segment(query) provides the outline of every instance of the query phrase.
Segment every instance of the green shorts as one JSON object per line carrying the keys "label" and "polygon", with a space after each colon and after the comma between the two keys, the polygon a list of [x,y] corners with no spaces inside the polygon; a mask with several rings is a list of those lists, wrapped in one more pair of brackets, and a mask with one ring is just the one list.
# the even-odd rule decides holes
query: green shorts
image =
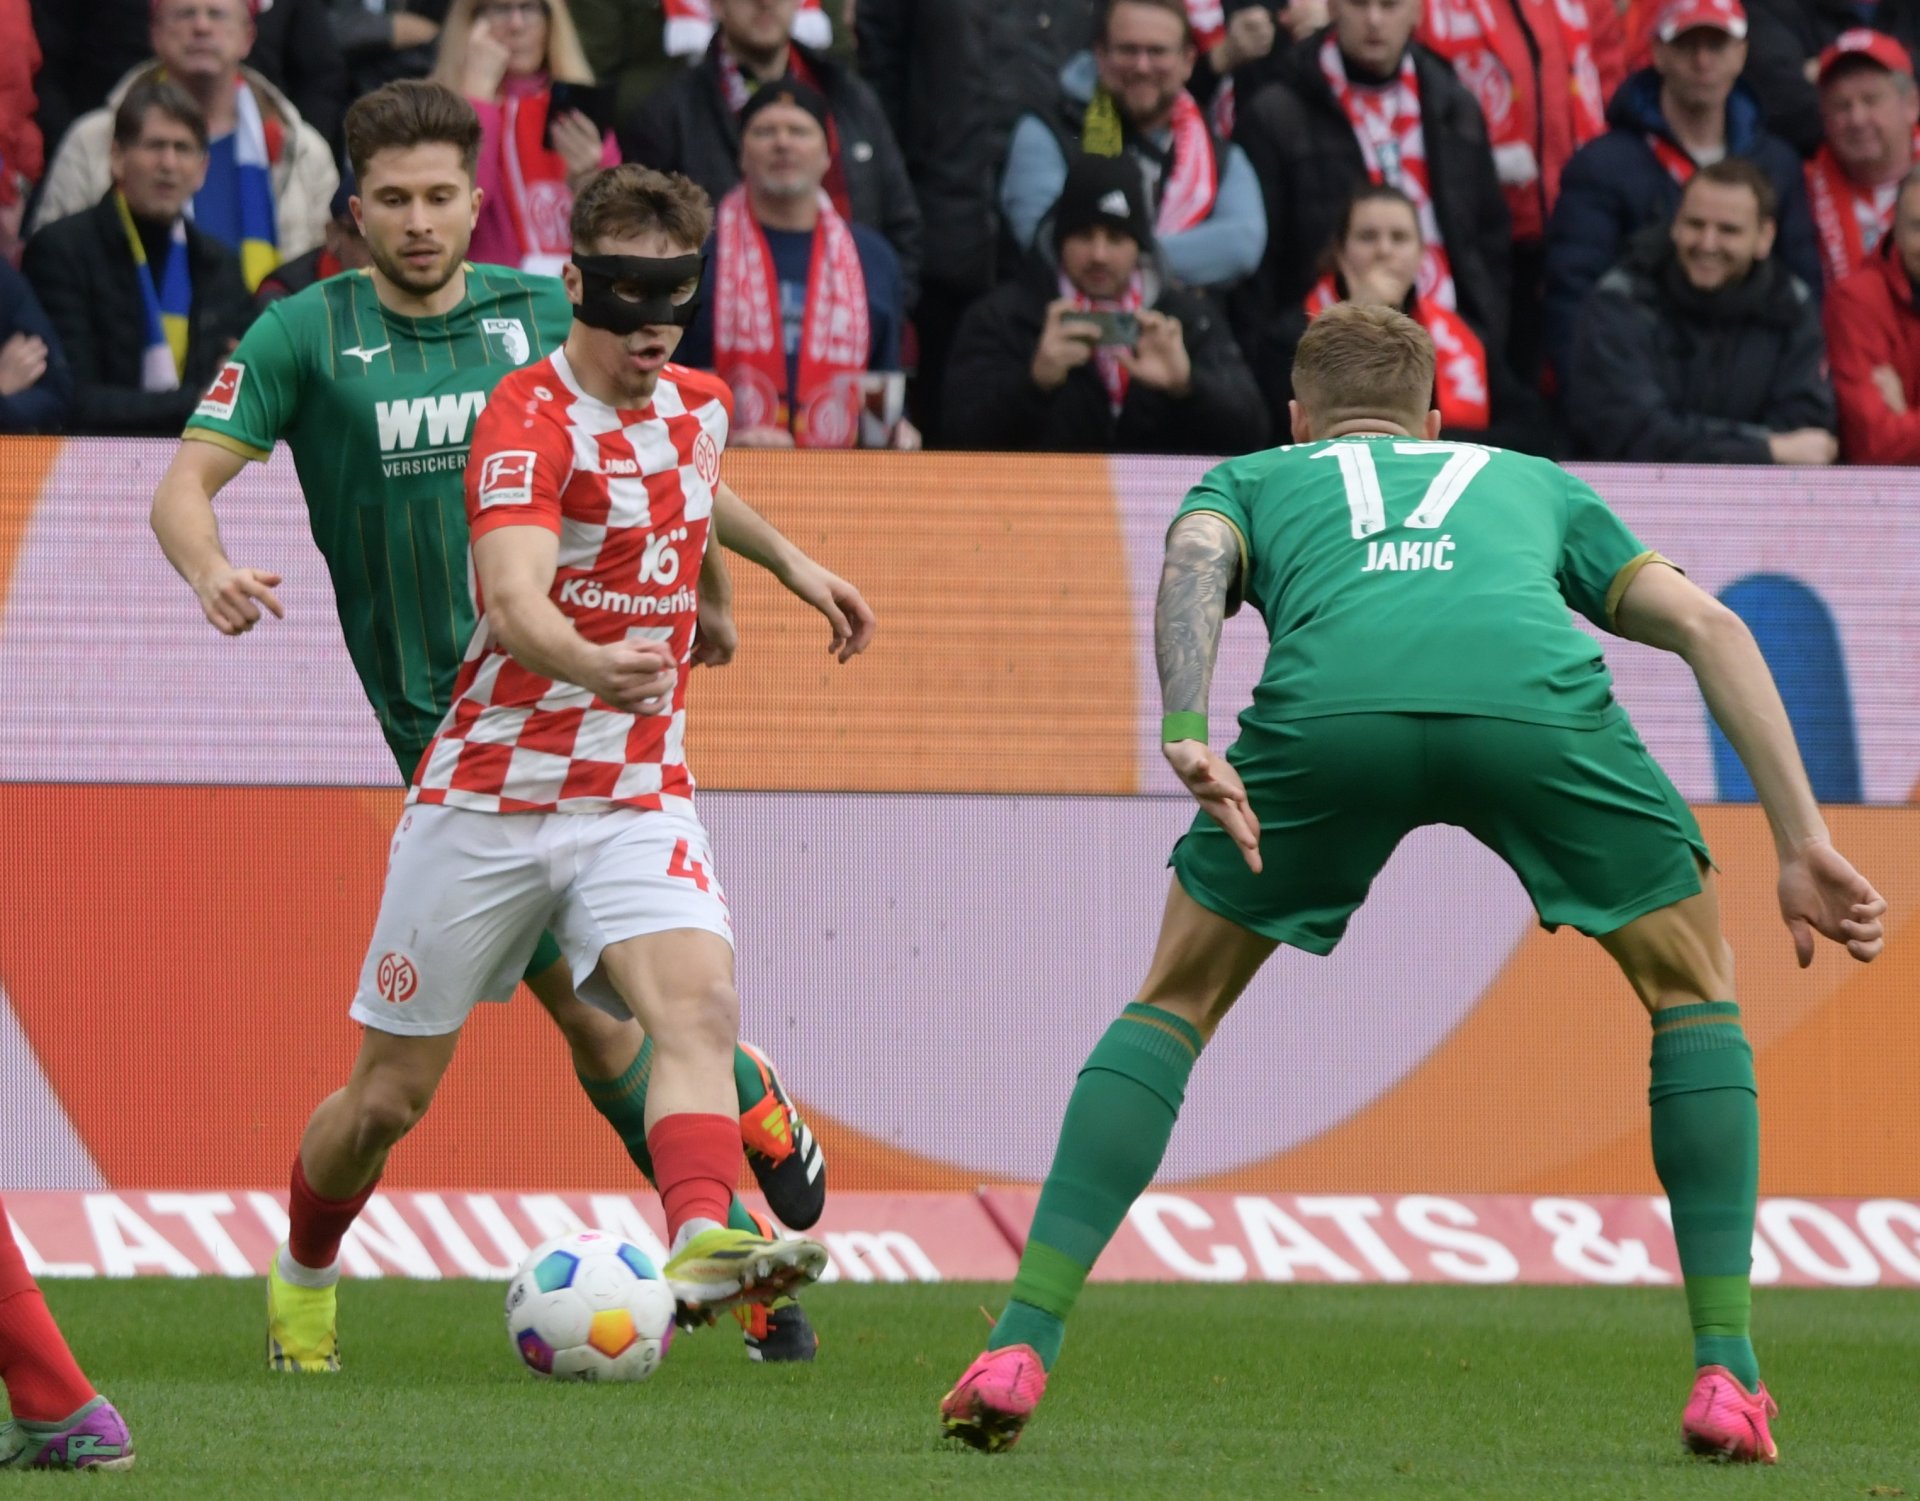
{"label": "green shorts", "polygon": [[1262,874],[1250,872],[1238,848],[1203,811],[1169,859],[1182,886],[1201,905],[1254,932],[1318,955],[1332,952],[1381,868],[1405,834],[1431,823],[1461,827],[1500,856],[1518,875],[1544,925],[1600,935],[1701,890],[1698,862],[1711,860],[1699,826],[1669,779],[1645,749],[1624,713],[1600,729],[1578,730],[1488,717],[1376,713],[1304,719],[1246,728],[1227,756],[1244,780],[1261,827]]}
{"label": "green shorts", "polygon": [[[404,784],[409,786],[431,743],[407,743],[388,735],[387,743],[399,766]],[[550,932],[543,932],[523,973],[524,977],[533,977],[563,960],[563,952]]]}

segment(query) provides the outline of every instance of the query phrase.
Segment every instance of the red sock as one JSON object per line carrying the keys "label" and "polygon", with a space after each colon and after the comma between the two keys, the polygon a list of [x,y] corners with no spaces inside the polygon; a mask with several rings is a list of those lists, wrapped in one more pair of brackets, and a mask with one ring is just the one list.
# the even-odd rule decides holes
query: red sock
{"label": "red sock", "polygon": [[370,1198],[377,1184],[377,1178],[358,1193],[347,1199],[327,1199],[317,1194],[308,1182],[300,1159],[297,1154],[291,1174],[289,1212],[289,1247],[293,1260],[303,1267],[321,1271],[334,1265],[338,1257],[341,1240]]}
{"label": "red sock", "polygon": [[702,1218],[726,1225],[734,1190],[743,1164],[739,1121],[730,1115],[683,1113],[660,1118],[648,1133],[647,1144],[655,1167],[654,1179],[665,1208],[670,1243],[686,1220]]}
{"label": "red sock", "polygon": [[71,1415],[98,1395],[74,1359],[24,1261],[0,1205],[0,1378],[14,1417],[34,1422],[57,1422]]}

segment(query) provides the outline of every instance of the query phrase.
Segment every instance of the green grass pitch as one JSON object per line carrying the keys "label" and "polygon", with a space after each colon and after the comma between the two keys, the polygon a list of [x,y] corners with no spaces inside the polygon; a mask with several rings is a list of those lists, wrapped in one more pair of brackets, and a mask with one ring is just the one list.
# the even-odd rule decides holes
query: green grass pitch
{"label": "green grass pitch", "polygon": [[978,1285],[824,1288],[808,1297],[825,1345],[813,1368],[751,1367],[730,1324],[678,1340],[659,1376],[637,1388],[536,1383],[516,1366],[504,1339],[499,1285],[364,1283],[343,1288],[344,1373],[335,1377],[270,1376],[263,1365],[263,1288],[258,1281],[54,1283],[49,1299],[86,1365],[132,1422],[140,1464],[130,1476],[0,1475],[0,1500],[110,1491],[116,1497],[722,1498],[1071,1497],[1528,1497],[1920,1497],[1920,1291],[1759,1292],[1756,1313],[1762,1359],[1782,1404],[1779,1469],[1737,1469],[1685,1459],[1676,1432],[1690,1373],[1682,1301],[1676,1290],[1096,1286],[1085,1295],[1041,1414],[1015,1451],[990,1458],[937,1440],[935,1403],[983,1342],[982,1303],[997,1307],[1005,1289]]}

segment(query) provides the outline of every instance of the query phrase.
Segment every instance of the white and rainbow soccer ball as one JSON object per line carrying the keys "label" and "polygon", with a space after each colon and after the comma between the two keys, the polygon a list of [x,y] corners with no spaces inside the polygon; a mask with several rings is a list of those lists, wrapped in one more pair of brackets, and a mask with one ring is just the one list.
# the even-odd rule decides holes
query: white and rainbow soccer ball
{"label": "white and rainbow soccer ball", "polygon": [[666,1356],[674,1328],[675,1300],[646,1253],[635,1245],[600,1231],[584,1230],[551,1239],[530,1253],[509,1285],[506,1301],[507,1333],[518,1359],[537,1376],[559,1379],[640,1382],[651,1376]]}

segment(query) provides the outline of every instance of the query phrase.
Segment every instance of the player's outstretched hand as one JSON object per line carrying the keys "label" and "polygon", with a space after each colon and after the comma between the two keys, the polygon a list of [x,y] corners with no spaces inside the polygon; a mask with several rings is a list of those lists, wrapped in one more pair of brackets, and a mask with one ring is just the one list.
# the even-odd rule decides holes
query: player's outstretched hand
{"label": "player's outstretched hand", "polygon": [[237,636],[251,629],[261,618],[262,604],[277,618],[284,618],[285,611],[272,590],[283,582],[280,575],[256,569],[226,566],[195,582],[195,589],[207,620],[225,635]]}
{"label": "player's outstretched hand", "polygon": [[1783,857],[1777,891],[1783,918],[1791,933],[1799,966],[1809,967],[1815,951],[1814,934],[1845,945],[1850,955],[1861,962],[1871,961],[1884,949],[1884,918],[1888,903],[1856,869],[1830,845],[1821,843]]}
{"label": "player's outstretched hand", "polygon": [[1240,848],[1248,867],[1257,874],[1262,870],[1259,824],[1239,774],[1224,757],[1215,755],[1203,741],[1185,740],[1164,744],[1162,750],[1177,776],[1212,818],[1219,823]]}
{"label": "player's outstretched hand", "polygon": [[663,713],[669,704],[677,673],[671,656],[665,644],[647,641],[617,641],[595,648],[592,671],[585,675],[593,680],[582,684],[611,706],[631,714]]}
{"label": "player's outstretched hand", "polygon": [[855,586],[808,560],[784,579],[787,588],[826,617],[833,632],[828,649],[843,664],[867,648],[877,630],[877,617]]}

